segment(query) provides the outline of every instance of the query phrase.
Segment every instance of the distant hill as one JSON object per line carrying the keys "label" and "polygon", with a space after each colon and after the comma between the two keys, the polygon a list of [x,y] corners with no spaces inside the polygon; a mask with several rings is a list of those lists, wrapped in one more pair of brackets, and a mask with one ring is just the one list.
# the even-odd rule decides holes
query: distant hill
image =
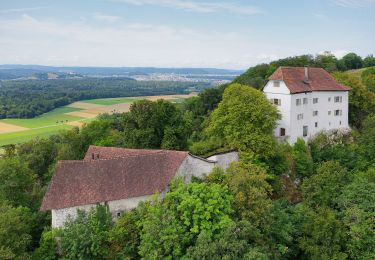
{"label": "distant hill", "polygon": [[46,73],[54,73],[60,75],[75,75],[77,74],[85,76],[126,76],[156,74],[166,74],[189,75],[238,75],[244,72],[243,71],[237,70],[232,70],[209,68],[166,68],[144,67],[59,67],[35,65],[15,65],[11,64],[9,65],[0,65],[0,79],[13,79],[31,77],[37,74]]}

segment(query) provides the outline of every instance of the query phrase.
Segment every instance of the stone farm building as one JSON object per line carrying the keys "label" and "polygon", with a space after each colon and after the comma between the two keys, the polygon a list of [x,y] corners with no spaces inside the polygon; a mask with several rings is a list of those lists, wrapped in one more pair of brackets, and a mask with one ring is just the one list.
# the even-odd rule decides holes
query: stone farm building
{"label": "stone farm building", "polygon": [[269,81],[263,89],[263,91],[271,102],[276,105],[282,116],[275,131],[275,136],[279,139],[283,139],[293,144],[298,138],[302,138],[306,141],[311,137],[322,131],[327,131],[335,129],[348,129],[348,94],[349,88],[339,83],[327,72],[323,68],[291,67],[280,67],[269,77]]}
{"label": "stone farm building", "polygon": [[156,191],[164,195],[173,177],[179,176],[188,182],[193,176],[202,177],[210,173],[215,166],[226,169],[231,162],[238,160],[238,152],[232,152],[217,154],[205,159],[196,156],[184,151],[156,150],[148,150],[90,146],[83,160],[65,161],[59,161],[42,203],[41,210],[45,211],[52,210],[52,228],[62,227],[69,216],[76,217],[77,209],[87,210],[99,204],[107,204],[114,219],[120,216],[122,212],[136,208],[139,202],[148,200]]}

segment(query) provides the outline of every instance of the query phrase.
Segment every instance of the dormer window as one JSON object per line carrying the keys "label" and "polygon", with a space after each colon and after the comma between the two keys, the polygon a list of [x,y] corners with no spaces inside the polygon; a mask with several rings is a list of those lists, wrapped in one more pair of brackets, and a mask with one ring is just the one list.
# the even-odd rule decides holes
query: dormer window
{"label": "dormer window", "polygon": [[274,81],[273,84],[274,87],[280,87],[280,81]]}

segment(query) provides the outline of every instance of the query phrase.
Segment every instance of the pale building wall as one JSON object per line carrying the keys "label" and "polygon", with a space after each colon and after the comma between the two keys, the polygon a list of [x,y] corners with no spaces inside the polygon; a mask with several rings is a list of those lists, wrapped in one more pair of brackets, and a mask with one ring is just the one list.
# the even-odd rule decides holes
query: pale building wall
{"label": "pale building wall", "polygon": [[266,95],[268,100],[275,99],[281,99],[281,104],[276,106],[282,116],[280,120],[278,121],[277,126],[274,131],[274,135],[277,137],[280,136],[280,129],[283,128],[285,129],[285,139],[291,136],[291,99],[290,91],[289,90],[283,81],[279,81],[280,83],[280,87],[274,87],[274,81],[269,81],[263,89],[263,91]]}
{"label": "pale building wall", "polygon": [[[85,205],[60,209],[52,209],[52,228],[58,228],[63,226],[65,222],[69,219],[69,217],[73,218],[73,219],[77,217],[77,210],[88,211],[93,208],[97,207],[97,204],[89,204]],[[111,201],[107,202],[110,211],[114,220],[117,216],[117,213],[122,213],[122,212],[131,210],[137,207],[141,201],[146,201],[153,195],[148,195],[126,199]],[[104,206],[104,201],[103,203],[99,203]]]}
{"label": "pale building wall", "polygon": [[[269,100],[276,98],[281,99],[281,105],[277,106],[283,118],[278,122],[278,126],[275,130],[275,136],[280,138],[280,128],[286,128],[286,135],[285,139],[290,143],[295,143],[298,138],[302,138],[306,141],[321,131],[326,131],[334,129],[349,129],[348,118],[348,91],[318,91],[294,94],[288,94],[284,82],[280,82],[280,87],[273,87],[273,81],[269,81],[263,90]],[[303,137],[303,128],[305,125],[308,129],[308,133],[306,137]],[[342,98],[342,102],[335,102],[335,97],[339,96]],[[343,114],[336,116],[335,114],[335,110],[341,110]],[[297,107],[296,100],[301,99],[301,104]],[[298,114],[303,114],[303,118],[298,120]],[[318,102],[314,104],[313,101],[314,98],[318,98]],[[303,99],[307,97],[307,104],[304,104]],[[314,116],[314,111],[318,111],[318,114]]]}
{"label": "pale building wall", "polygon": [[213,155],[205,159],[212,161],[216,161],[217,162],[216,165],[217,166],[225,170],[229,167],[230,163],[234,162],[239,160],[239,156],[238,152],[232,151],[234,152],[231,152]]}

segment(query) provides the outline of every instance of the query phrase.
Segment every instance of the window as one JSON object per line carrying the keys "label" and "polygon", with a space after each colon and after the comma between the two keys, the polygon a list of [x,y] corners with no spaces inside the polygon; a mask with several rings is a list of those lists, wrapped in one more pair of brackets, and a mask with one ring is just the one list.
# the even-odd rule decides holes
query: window
{"label": "window", "polygon": [[281,106],[281,99],[271,99],[271,102],[276,105],[279,106]]}
{"label": "window", "polygon": [[342,96],[336,96],[334,100],[335,103],[342,103]]}
{"label": "window", "polygon": [[117,216],[118,218],[121,217],[121,212],[117,212]]}
{"label": "window", "polygon": [[315,122],[315,128],[319,127],[318,126],[318,122]]}
{"label": "window", "polygon": [[342,114],[342,110],[335,110],[335,116],[341,116]]}
{"label": "window", "polygon": [[307,98],[303,98],[303,104],[308,104],[308,99]]}
{"label": "window", "polygon": [[328,111],[328,115],[331,115],[331,111]]}
{"label": "window", "polygon": [[339,124],[342,125],[342,121],[340,121]]}
{"label": "window", "polygon": [[280,128],[280,136],[285,136],[286,132],[285,128]]}
{"label": "window", "polygon": [[318,116],[318,111],[313,111],[313,116]]}
{"label": "window", "polygon": [[301,105],[301,99],[296,99],[296,105],[299,106]]}
{"label": "window", "polygon": [[280,87],[280,81],[274,81],[273,84],[274,87]]}
{"label": "window", "polygon": [[313,104],[319,103],[318,102],[318,98],[313,98]]}
{"label": "window", "polygon": [[303,135],[305,138],[308,134],[308,126],[303,126]]}
{"label": "window", "polygon": [[329,103],[331,101],[331,97],[329,97],[328,100]]}
{"label": "window", "polygon": [[297,116],[297,120],[299,120],[303,119],[303,112],[302,114],[298,114]]}

